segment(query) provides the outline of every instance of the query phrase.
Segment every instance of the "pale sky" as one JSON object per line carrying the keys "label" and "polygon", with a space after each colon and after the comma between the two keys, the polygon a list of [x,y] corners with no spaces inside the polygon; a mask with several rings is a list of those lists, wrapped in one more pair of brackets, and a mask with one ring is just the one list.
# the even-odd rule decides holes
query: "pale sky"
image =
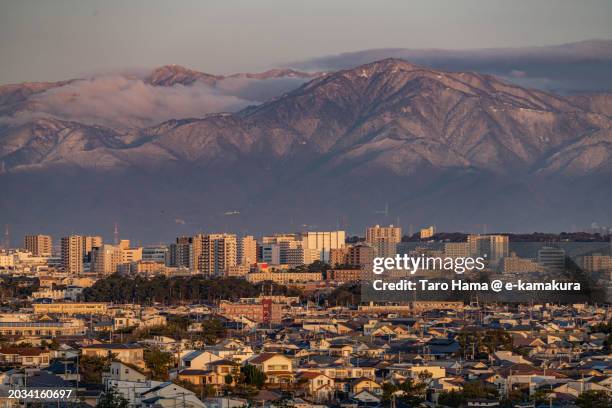
{"label": "pale sky", "polygon": [[173,63],[215,74],[262,70],[284,63],[337,53],[375,48],[472,48],[560,44],[588,39],[612,39],[612,0],[394,0],[345,0],[223,0],[219,1],[191,0],[162,1],[158,0],[0,0],[0,84],[17,82],[67,79],[88,73],[131,68],[148,68]]}

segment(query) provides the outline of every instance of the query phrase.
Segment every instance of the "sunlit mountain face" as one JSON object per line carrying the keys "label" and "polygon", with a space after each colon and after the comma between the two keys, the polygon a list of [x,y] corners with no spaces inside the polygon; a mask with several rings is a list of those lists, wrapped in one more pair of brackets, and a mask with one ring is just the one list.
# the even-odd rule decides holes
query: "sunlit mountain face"
{"label": "sunlit mountain face", "polygon": [[298,229],[301,224],[335,227],[340,221],[356,226],[382,220],[379,209],[387,206],[390,222],[399,217],[405,223],[437,223],[451,229],[468,229],[481,222],[508,231],[543,229],[552,231],[609,219],[609,178],[612,172],[612,99],[609,93],[560,95],[518,85],[493,75],[432,69],[400,59],[385,59],[347,69],[309,73],[291,70],[277,70],[256,74],[214,76],[172,65],[144,74],[106,75],[55,83],[30,83],[0,87],[0,182],[4,192],[0,210],[23,229],[38,228],[41,220],[49,220],[44,229],[58,234],[81,224],[97,230],[118,221],[136,236],[165,238],[196,228],[229,228],[252,231]]}

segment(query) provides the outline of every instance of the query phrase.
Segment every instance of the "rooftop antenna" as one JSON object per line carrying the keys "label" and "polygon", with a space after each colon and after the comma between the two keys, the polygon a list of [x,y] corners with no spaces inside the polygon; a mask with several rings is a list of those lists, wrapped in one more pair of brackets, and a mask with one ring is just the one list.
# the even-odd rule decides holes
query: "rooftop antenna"
{"label": "rooftop antenna", "polygon": [[115,245],[119,244],[119,233],[118,224],[116,221],[114,224],[114,243]]}

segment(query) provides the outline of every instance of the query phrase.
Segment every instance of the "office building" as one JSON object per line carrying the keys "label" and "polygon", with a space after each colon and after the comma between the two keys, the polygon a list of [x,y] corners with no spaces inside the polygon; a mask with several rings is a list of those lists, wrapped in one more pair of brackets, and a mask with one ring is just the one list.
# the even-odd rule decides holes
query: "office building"
{"label": "office building", "polygon": [[277,265],[281,264],[280,257],[280,245],[276,244],[271,244],[262,244],[260,248],[261,254],[260,258],[262,263],[273,265]]}
{"label": "office building", "polygon": [[142,261],[145,262],[166,263],[168,251],[168,247],[164,246],[151,246],[149,247],[144,247],[142,250]]}
{"label": "office building", "polygon": [[565,252],[563,249],[555,247],[546,246],[539,249],[538,254],[538,263],[548,272],[557,273],[562,272],[565,268]]}
{"label": "office building", "polygon": [[121,249],[121,263],[127,263],[138,262],[142,260],[142,254],[143,248],[141,247],[134,248],[126,247],[128,248],[120,247]]}

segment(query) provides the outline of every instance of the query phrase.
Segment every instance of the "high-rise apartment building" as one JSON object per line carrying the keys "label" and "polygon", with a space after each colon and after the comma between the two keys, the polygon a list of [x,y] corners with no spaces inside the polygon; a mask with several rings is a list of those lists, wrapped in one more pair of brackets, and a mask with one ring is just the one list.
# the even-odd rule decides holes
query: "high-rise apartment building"
{"label": "high-rise apartment building", "polygon": [[83,262],[83,236],[72,235],[61,239],[61,251],[62,267],[68,274],[80,276],[84,271]]}
{"label": "high-rise apartment building", "polygon": [[435,226],[430,226],[426,228],[422,228],[420,231],[420,239],[427,239],[431,238],[435,235],[436,231],[436,230]]}
{"label": "high-rise apartment building", "polygon": [[24,239],[24,246],[26,250],[30,252],[35,256],[52,256],[52,240],[51,236],[47,235],[26,235]]}
{"label": "high-rise apartment building", "polygon": [[401,228],[391,225],[387,227],[383,227],[376,225],[366,229],[366,242],[376,249],[378,257],[393,257],[397,252],[397,244],[401,242],[402,235]]}
{"label": "high-rise apartment building", "polygon": [[237,265],[237,242],[236,235],[232,234],[210,234],[201,236],[197,239],[201,241],[201,255],[200,255],[197,269],[205,275],[216,276],[223,275],[228,267]]}
{"label": "high-rise apartment building", "polygon": [[347,264],[356,266],[365,267],[372,265],[373,260],[376,256],[376,249],[372,246],[366,243],[358,243],[348,248],[347,259],[346,258]]}
{"label": "high-rise apartment building", "polygon": [[118,265],[122,264],[122,248],[118,245],[103,244],[102,246],[93,248],[91,254],[91,271],[97,274],[104,275],[109,275],[117,272]]}
{"label": "high-rise apartment building", "polygon": [[509,241],[508,236],[502,235],[468,235],[467,242],[470,249],[470,253],[475,256],[486,257],[489,262],[496,263],[509,255]]}
{"label": "high-rise apartment building", "polygon": [[176,238],[176,243],[171,244],[169,247],[167,263],[168,266],[182,268],[190,268],[191,258],[190,254],[191,252],[191,244],[192,238],[184,236]]}
{"label": "high-rise apartment building", "polygon": [[470,248],[470,244],[466,242],[450,242],[444,244],[444,257],[457,258],[469,257],[471,254]]}
{"label": "high-rise apartment building", "polygon": [[317,260],[321,260],[321,250],[315,247],[311,248],[305,247],[302,237],[298,234],[276,234],[272,236],[264,236],[260,248],[260,259],[264,262],[272,264],[281,264],[293,266],[303,265],[307,265]]}
{"label": "high-rise apartment building", "polygon": [[377,250],[371,245],[367,243],[359,243],[357,244],[348,246],[344,248],[336,249],[332,249],[330,252],[330,260],[329,262],[331,266],[344,265],[349,265],[360,268],[368,266],[372,264],[373,260],[377,255]]}
{"label": "high-rise apartment building", "polygon": [[237,265],[249,265],[253,264],[257,262],[257,243],[253,236],[248,235],[237,239],[237,245],[236,249],[237,253]]}
{"label": "high-rise apartment building", "polygon": [[320,254],[320,260],[328,262],[330,258],[330,249],[344,248],[345,244],[345,231],[330,231],[328,232],[306,232],[301,234],[302,242],[302,247],[305,249],[317,249]]}
{"label": "high-rise apartment building", "polygon": [[583,267],[585,271],[590,272],[612,271],[612,257],[607,255],[597,254],[590,255],[584,256],[583,261]]}
{"label": "high-rise apartment building", "polygon": [[83,250],[84,258],[87,262],[91,262],[91,252],[93,248],[101,247],[103,244],[103,240],[101,236],[83,236]]}

